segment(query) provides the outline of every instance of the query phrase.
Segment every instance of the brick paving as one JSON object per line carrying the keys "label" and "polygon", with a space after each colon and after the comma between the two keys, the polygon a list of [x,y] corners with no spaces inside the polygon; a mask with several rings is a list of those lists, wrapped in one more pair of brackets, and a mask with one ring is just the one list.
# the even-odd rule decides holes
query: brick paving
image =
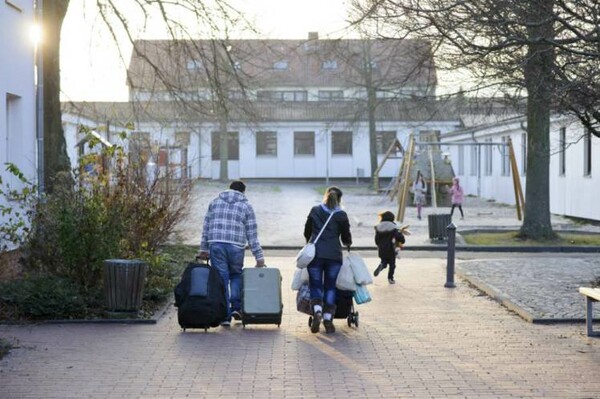
{"label": "brick paving", "polygon": [[[85,324],[22,326],[0,326],[0,336],[18,341],[18,347],[0,362],[0,398],[315,398],[319,397],[414,398],[600,398],[600,340],[586,337],[582,324],[539,325],[526,322],[458,279],[456,289],[445,289],[445,259],[429,257],[412,257],[408,254],[399,263],[396,285],[389,285],[381,275],[370,288],[374,301],[356,307],[360,314],[360,327],[347,327],[345,320],[335,320],[338,331],[335,335],[310,334],[306,316],[295,311],[295,293],[288,289],[294,268],[292,256],[267,256],[268,264],[281,268],[283,276],[284,314],[282,327],[233,325],[230,329],[219,328],[181,333],[173,307],[155,325]],[[368,264],[375,266],[374,253],[364,252]]]}
{"label": "brick paving", "polygon": [[[599,275],[597,255],[571,254],[457,254],[457,271],[471,283],[457,277],[457,289],[445,289],[445,252],[423,253],[408,250],[398,266],[396,286],[387,285],[384,272],[369,288],[374,301],[358,306],[360,327],[348,327],[345,320],[336,320],[337,334],[310,334],[306,316],[295,311],[295,292],[289,291],[294,252],[270,251],[266,253],[268,265],[280,267],[283,275],[284,313],[282,326],[234,326],[182,333],[177,323],[175,309],[170,307],[156,324],[77,324],[18,326],[0,325],[0,336],[15,343],[17,347],[0,362],[0,398],[315,398],[319,397],[418,398],[600,398],[600,339],[586,337],[584,323],[542,325],[529,323],[472,287],[471,282],[522,316],[557,319],[582,317],[584,299],[576,291],[577,285]],[[247,195],[257,211],[261,243],[270,246],[302,246],[302,227],[310,207],[322,199],[315,187],[325,186],[319,183],[250,182]],[[378,212],[387,209],[397,212],[397,205],[382,195],[371,194],[362,185],[340,184],[344,192],[344,204],[351,218],[355,246],[373,246],[373,227]],[[456,221],[458,229],[515,228],[519,225],[513,208],[468,197],[465,204],[465,220]],[[198,245],[202,219],[208,202],[223,188],[221,183],[203,183],[196,186],[190,215],[180,228],[180,238],[189,244]],[[448,212],[448,208],[425,208],[423,221],[415,219],[414,208],[408,208],[405,222],[410,224],[413,235],[408,238],[408,246],[427,244],[427,214]],[[556,229],[582,229],[567,219],[551,216]],[[373,268],[377,262],[373,251],[362,253]]]}

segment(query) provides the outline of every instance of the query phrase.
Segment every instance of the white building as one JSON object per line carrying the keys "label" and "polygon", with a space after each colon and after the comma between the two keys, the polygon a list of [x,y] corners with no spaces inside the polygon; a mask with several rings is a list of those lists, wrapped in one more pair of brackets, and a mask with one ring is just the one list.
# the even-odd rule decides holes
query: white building
{"label": "white building", "polygon": [[[36,182],[37,161],[36,126],[35,62],[34,42],[31,35],[35,20],[34,2],[25,0],[5,0],[0,3],[0,174],[5,188],[8,183],[13,190],[22,187],[22,183],[10,173],[6,172],[6,164],[11,163],[17,166],[29,181]],[[5,199],[0,196],[0,203],[7,206]],[[6,217],[0,215],[0,223],[6,222]]]}
{"label": "white building", "polygon": [[[600,140],[582,127],[580,123],[571,117],[555,115],[551,120],[550,131],[550,211],[554,214],[593,220],[600,220],[600,209],[594,205],[594,198],[600,197]],[[465,145],[467,146],[447,146],[444,150],[450,153],[456,175],[460,178],[466,193],[508,204],[516,204],[515,196],[508,155],[505,145],[487,146]],[[524,191],[526,186],[526,117],[515,117],[492,123],[459,130],[442,136],[442,142],[465,143],[505,143],[510,139],[513,145],[521,183]]]}
{"label": "white building", "polygon": [[[350,178],[370,176],[368,92],[372,90],[379,162],[395,138],[406,144],[409,134],[435,131],[443,134],[460,126],[460,120],[439,102],[427,100],[435,95],[436,75],[429,43],[415,40],[320,40],[312,33],[307,40],[235,40],[224,43],[216,41],[139,41],[135,45],[128,71],[131,103],[93,103],[64,104],[69,122],[93,122],[133,127],[132,138],[137,144],[129,149],[147,151],[160,167],[169,168],[179,175],[194,178],[218,178],[220,170],[221,116],[226,113],[228,137],[228,178]],[[401,160],[391,160],[381,172],[380,177],[396,177]],[[218,85],[214,80],[219,73]]]}
{"label": "white building", "polygon": [[34,44],[31,35],[35,19],[33,1],[18,0],[7,0],[0,3],[0,155],[1,175],[4,181],[13,181],[5,172],[5,163],[9,162],[18,166],[29,179],[35,180],[37,164],[36,139],[36,110],[34,52]]}

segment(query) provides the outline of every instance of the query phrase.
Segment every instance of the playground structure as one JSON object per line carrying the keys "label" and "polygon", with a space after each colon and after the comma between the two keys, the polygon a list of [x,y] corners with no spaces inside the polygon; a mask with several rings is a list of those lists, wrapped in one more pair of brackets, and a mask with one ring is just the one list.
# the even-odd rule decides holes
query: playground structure
{"label": "playground structure", "polygon": [[[480,142],[456,143],[441,143],[437,140],[416,142],[411,134],[406,151],[397,139],[392,142],[380,164],[374,173],[373,186],[377,192],[384,191],[386,196],[392,200],[397,197],[398,205],[398,211],[395,219],[400,222],[404,221],[405,211],[409,196],[409,190],[412,185],[418,170],[422,174],[430,195],[430,203],[436,209],[438,205],[438,194],[443,202],[448,200],[446,189],[451,184],[455,174],[450,160],[442,154],[440,146],[478,146],[478,152],[477,163],[478,179],[481,179],[481,159],[480,152],[482,146],[503,146],[507,147],[514,191],[517,215],[518,220],[522,220],[524,209],[524,198],[512,142],[510,139],[502,143]],[[395,158],[402,158],[402,162],[397,174],[386,189],[381,190],[379,186],[379,174],[386,161]],[[391,155],[399,152],[403,153],[402,157]]]}

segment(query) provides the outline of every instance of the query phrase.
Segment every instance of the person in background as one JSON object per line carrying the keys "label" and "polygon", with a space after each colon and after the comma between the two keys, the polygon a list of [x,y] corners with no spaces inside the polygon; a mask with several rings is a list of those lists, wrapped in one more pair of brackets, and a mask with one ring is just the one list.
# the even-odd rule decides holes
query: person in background
{"label": "person in background", "polygon": [[394,221],[396,216],[390,211],[386,211],[379,214],[379,222],[375,227],[375,240],[378,250],[378,255],[380,259],[380,263],[374,271],[374,276],[377,277],[382,270],[389,266],[388,273],[388,280],[389,284],[395,284],[394,275],[396,267],[396,249],[401,247],[401,245],[405,243],[405,239],[404,235]]}
{"label": "person in background", "polygon": [[458,208],[461,214],[461,219],[464,219],[464,215],[462,205],[464,198],[464,194],[462,186],[460,186],[459,178],[454,177],[452,186],[449,191],[451,195],[451,200],[452,204],[450,216],[452,217],[455,207],[459,207]]}
{"label": "person in background", "polygon": [[422,218],[422,208],[426,202],[426,198],[427,186],[423,178],[421,171],[417,171],[417,175],[412,187],[412,189],[414,196],[414,203],[417,208],[417,216],[420,221]]}
{"label": "person in background", "polygon": [[313,242],[325,224],[331,214],[331,218],[315,245],[316,249],[315,259],[307,266],[309,277],[309,285],[311,297],[311,308],[313,312],[312,322],[310,328],[312,333],[319,333],[321,321],[327,333],[335,333],[333,322],[336,308],[336,281],[343,262],[342,243],[349,249],[352,243],[349,219],[347,213],[341,209],[342,192],[338,187],[332,186],[326,189],[322,203],[311,208],[305,224],[304,235],[307,242]]}
{"label": "person in background", "polygon": [[225,327],[230,326],[232,317],[237,320],[241,320],[241,279],[246,243],[248,243],[251,251],[256,260],[256,268],[265,266],[263,251],[258,239],[257,223],[254,211],[245,195],[246,186],[242,181],[238,180],[231,183],[228,190],[222,192],[210,202],[203,224],[199,257],[205,260],[210,258],[211,263],[218,271],[225,285],[228,317],[220,324]]}

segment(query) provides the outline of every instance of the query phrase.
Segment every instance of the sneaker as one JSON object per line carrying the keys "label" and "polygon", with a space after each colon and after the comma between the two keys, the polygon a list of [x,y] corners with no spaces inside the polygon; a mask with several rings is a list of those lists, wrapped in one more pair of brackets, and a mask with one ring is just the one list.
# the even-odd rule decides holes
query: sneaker
{"label": "sneaker", "polygon": [[240,312],[238,311],[232,311],[231,315],[234,320],[239,321],[242,319],[242,316]]}
{"label": "sneaker", "polygon": [[310,327],[312,333],[318,333],[320,328],[320,324],[322,319],[322,312],[316,312],[313,316],[312,322]]}
{"label": "sneaker", "polygon": [[377,277],[381,271],[382,271],[384,267],[383,268],[383,264],[379,264],[377,268],[376,268],[374,272],[374,276]]}
{"label": "sneaker", "polygon": [[229,327],[231,326],[231,322],[229,321],[224,321],[219,324],[223,327]]}
{"label": "sneaker", "polygon": [[335,333],[335,327],[332,320],[323,320],[323,324],[325,328],[327,334],[334,333]]}
{"label": "sneaker", "polygon": [[389,284],[395,284],[395,280],[391,278],[389,279],[388,280]]}

